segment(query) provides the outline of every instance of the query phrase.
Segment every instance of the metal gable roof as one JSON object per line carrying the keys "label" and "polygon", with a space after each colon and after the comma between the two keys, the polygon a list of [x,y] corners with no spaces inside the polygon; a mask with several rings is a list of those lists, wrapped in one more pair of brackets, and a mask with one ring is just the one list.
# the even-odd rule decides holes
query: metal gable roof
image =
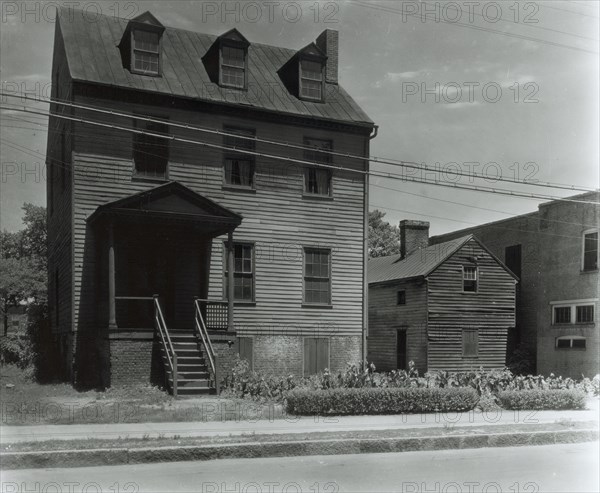
{"label": "metal gable roof", "polygon": [[72,78],[77,81],[114,87],[144,91],[209,102],[239,105],[279,113],[353,124],[373,125],[372,121],[340,85],[325,83],[326,102],[319,103],[300,100],[288,91],[277,72],[298,51],[253,42],[248,49],[248,87],[246,91],[221,87],[210,79],[201,59],[218,37],[166,26],[161,42],[162,52],[161,56],[162,74],[158,77],[135,74],[124,68],[118,46],[129,21],[100,14],[91,23],[80,11],[63,9],[59,10],[58,23],[64,42],[69,70]]}
{"label": "metal gable roof", "polygon": [[400,255],[394,255],[383,257],[373,258],[368,261],[368,283],[372,284],[385,282],[426,276],[434,270],[473,237],[471,234],[457,239],[423,248],[413,253],[402,259]]}

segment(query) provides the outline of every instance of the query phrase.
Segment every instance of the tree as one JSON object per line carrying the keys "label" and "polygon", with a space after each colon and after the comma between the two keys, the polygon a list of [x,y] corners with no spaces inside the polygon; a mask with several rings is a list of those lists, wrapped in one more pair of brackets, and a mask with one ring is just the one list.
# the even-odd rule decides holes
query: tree
{"label": "tree", "polygon": [[1,231],[0,236],[0,307],[4,320],[4,329],[6,334],[7,327],[8,309],[32,301],[38,305],[47,303],[47,239],[46,208],[25,203],[23,207],[23,220],[25,228],[17,232]]}
{"label": "tree", "polygon": [[369,212],[369,240],[368,244],[369,256],[371,258],[391,255],[400,253],[400,236],[399,227],[391,225],[387,222],[383,220],[385,213],[378,210]]}

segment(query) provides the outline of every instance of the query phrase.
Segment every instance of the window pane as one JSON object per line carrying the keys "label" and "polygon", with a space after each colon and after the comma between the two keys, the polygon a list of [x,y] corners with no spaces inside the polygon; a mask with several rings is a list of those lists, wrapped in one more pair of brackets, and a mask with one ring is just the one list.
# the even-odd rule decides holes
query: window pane
{"label": "window pane", "polygon": [[306,249],[304,259],[305,263],[304,270],[305,274],[304,283],[304,302],[309,303],[328,304],[331,302],[330,255],[329,250]]}
{"label": "window pane", "polygon": [[301,60],[301,77],[303,78],[310,79],[318,81],[322,81],[322,64],[318,62],[306,60]]}
{"label": "window pane", "polygon": [[225,181],[227,184],[252,187],[253,186],[254,164],[252,160],[232,159],[226,159],[225,166]]}
{"label": "window pane", "polygon": [[397,296],[397,303],[398,305],[402,305],[406,304],[406,292],[404,291],[398,291]]}
{"label": "window pane", "polygon": [[584,242],[584,261],[583,270],[596,270],[598,267],[597,260],[598,262],[598,232],[594,232],[585,235]]}
{"label": "window pane", "polygon": [[143,50],[158,53],[159,45],[159,37],[157,33],[139,30],[135,30],[133,34],[134,40],[134,49]]}
{"label": "window pane", "polygon": [[559,348],[570,348],[571,346],[571,340],[569,339],[560,339],[560,338],[556,340],[556,347]]}
{"label": "window pane", "polygon": [[572,348],[583,349],[587,348],[586,347],[586,339],[582,338],[580,339],[572,339]]}
{"label": "window pane", "polygon": [[307,79],[301,78],[301,96],[312,99],[316,99],[318,100],[322,99],[322,82],[315,81]]}
{"label": "window pane", "polygon": [[571,323],[571,307],[554,307],[554,323]]}
{"label": "window pane", "polygon": [[[133,134],[133,154],[136,174],[152,178],[162,179],[166,178],[166,174],[169,154],[169,140],[151,135],[143,134]],[[138,129],[154,133],[168,135],[168,126],[163,124],[148,122],[137,122]]]}
{"label": "window pane", "polygon": [[138,51],[134,50],[134,68],[140,71],[154,73],[158,73],[159,69],[159,55],[157,54]]}
{"label": "window pane", "polygon": [[594,305],[586,305],[584,306],[576,306],[576,319],[577,323],[589,323],[594,321]]}
{"label": "window pane", "polygon": [[243,69],[228,67],[224,66],[222,70],[222,79],[223,83],[229,85],[237,87],[244,87],[245,81],[245,77]]}
{"label": "window pane", "polygon": [[329,196],[331,193],[331,172],[325,169],[309,168],[305,168],[305,189],[306,193],[312,194]]}
{"label": "window pane", "polygon": [[241,68],[245,67],[245,49],[224,46],[222,54],[223,58],[223,64],[230,66]]}

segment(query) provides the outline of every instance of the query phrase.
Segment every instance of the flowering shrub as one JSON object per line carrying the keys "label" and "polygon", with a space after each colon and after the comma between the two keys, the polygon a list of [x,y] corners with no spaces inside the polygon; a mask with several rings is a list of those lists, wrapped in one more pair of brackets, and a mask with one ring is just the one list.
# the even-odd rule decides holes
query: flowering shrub
{"label": "flowering shrub", "polygon": [[247,361],[238,359],[235,364],[232,373],[223,380],[221,387],[224,392],[236,397],[283,401],[287,392],[294,389],[317,390],[376,388],[473,388],[479,397],[491,403],[502,391],[535,390],[561,390],[568,389],[577,390],[588,395],[600,396],[600,375],[591,379],[587,378],[577,381],[552,374],[547,377],[539,375],[515,375],[509,369],[485,371],[483,369],[458,372],[436,371],[420,376],[411,360],[408,370],[395,370],[388,372],[377,372],[374,364],[354,365],[348,364],[345,370],[333,373],[326,369],[321,373],[308,377],[264,375],[250,370]]}

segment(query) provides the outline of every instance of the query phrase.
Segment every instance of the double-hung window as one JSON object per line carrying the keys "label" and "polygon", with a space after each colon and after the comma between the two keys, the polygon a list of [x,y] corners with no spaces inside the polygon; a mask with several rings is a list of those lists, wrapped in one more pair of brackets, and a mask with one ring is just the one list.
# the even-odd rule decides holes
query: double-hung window
{"label": "double-hung window", "polygon": [[[254,245],[249,243],[235,243],[233,247],[234,251],[234,271],[233,275],[234,281],[234,301],[254,302],[254,278],[255,274],[254,261]],[[228,270],[226,256],[225,257],[225,279],[224,286],[227,294],[228,284]]]}
{"label": "double-hung window", "polygon": [[304,160],[307,161],[322,164],[325,166],[316,166],[304,168],[304,193],[309,195],[322,196],[328,197],[332,195],[332,188],[331,183],[332,175],[330,166],[332,162],[332,156],[329,151],[332,151],[332,144],[331,140],[313,139],[304,139],[304,146],[307,147],[304,151]]}
{"label": "double-hung window", "polygon": [[331,304],[331,250],[327,249],[305,248],[304,253],[304,304],[327,305]]}
{"label": "double-hung window", "polygon": [[477,267],[471,266],[463,266],[463,292],[477,292],[478,275],[478,271]]}
{"label": "double-hung window", "polygon": [[132,32],[133,40],[133,45],[132,54],[133,60],[132,67],[134,72],[147,75],[159,75],[160,71],[160,50],[159,34],[154,32],[137,29]]}
{"label": "double-hung window", "polygon": [[[226,148],[225,161],[225,175],[224,180],[226,185],[245,188],[254,188],[255,159],[254,155],[240,152],[240,150],[255,151],[254,130],[231,127],[225,127],[224,131],[226,132],[224,143]],[[247,138],[239,138],[234,135],[239,135]]]}
{"label": "double-hung window", "polygon": [[246,84],[246,50],[243,48],[223,45],[221,49],[221,84],[225,86],[240,88],[244,88]]}
{"label": "double-hung window", "polygon": [[168,125],[162,123],[145,121],[140,120],[136,122],[136,128],[142,132],[133,134],[133,157],[136,177],[140,177],[158,180],[166,180],[167,176],[169,153],[169,139],[160,135],[168,136],[169,132]]}
{"label": "double-hung window", "polygon": [[322,101],[323,97],[323,64],[320,62],[309,60],[300,60],[300,97],[304,99],[316,101]]}

